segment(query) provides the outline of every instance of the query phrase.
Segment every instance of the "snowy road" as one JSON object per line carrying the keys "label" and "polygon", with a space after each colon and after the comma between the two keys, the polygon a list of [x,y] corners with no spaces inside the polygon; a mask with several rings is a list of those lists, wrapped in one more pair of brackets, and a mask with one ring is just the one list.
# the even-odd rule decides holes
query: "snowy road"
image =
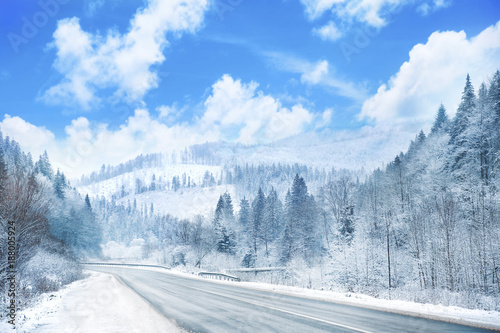
{"label": "snowy road", "polygon": [[481,329],[425,319],[303,298],[215,283],[208,281],[187,278],[155,271],[121,267],[92,267],[92,270],[116,274],[127,284],[165,316],[176,321],[179,326],[191,332],[385,332],[490,332]]}

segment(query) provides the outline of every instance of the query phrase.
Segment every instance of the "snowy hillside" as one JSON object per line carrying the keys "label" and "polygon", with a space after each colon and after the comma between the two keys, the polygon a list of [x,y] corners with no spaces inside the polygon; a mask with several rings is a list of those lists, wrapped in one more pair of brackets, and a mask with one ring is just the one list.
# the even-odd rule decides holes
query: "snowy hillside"
{"label": "snowy hillside", "polygon": [[150,191],[139,194],[127,196],[118,200],[117,203],[126,206],[136,200],[137,207],[145,206],[149,209],[152,202],[154,206],[154,213],[164,215],[168,214],[183,219],[191,219],[198,214],[207,217],[213,213],[214,208],[219,198],[219,196],[227,192],[233,197],[235,197],[235,188],[231,185],[225,185],[223,186],[218,186],[203,188],[198,187],[194,188],[184,188],[177,191],[170,190],[164,191]]}
{"label": "snowy hillside", "polygon": [[126,173],[100,182],[96,182],[90,185],[78,187],[79,192],[84,195],[88,193],[90,197],[96,198],[101,197],[109,198],[116,194],[121,195],[123,189],[125,195],[136,194],[138,180],[142,186],[150,187],[153,181],[153,175],[155,184],[161,190],[165,186],[171,184],[173,177],[178,176],[181,181],[184,174],[187,182],[189,178],[191,184],[202,184],[204,175],[207,171],[216,177],[220,174],[221,168],[217,166],[212,166],[188,164],[180,164],[176,165],[169,165],[162,168],[149,168]]}
{"label": "snowy hillside", "polygon": [[[88,184],[76,187],[83,196],[87,194],[94,199],[115,199],[117,204],[126,206],[135,204],[138,208],[154,206],[154,214],[168,214],[181,218],[191,218],[198,214],[207,216],[212,212],[219,196],[226,191],[238,202],[246,193],[241,193],[241,188],[238,196],[234,186],[227,183],[228,166],[263,165],[279,164],[286,165],[298,164],[323,170],[341,169],[360,170],[358,176],[364,177],[372,170],[382,166],[385,162],[390,161],[402,150],[407,149],[409,141],[406,133],[397,132],[393,133],[360,130],[357,134],[335,133],[311,133],[299,135],[267,145],[248,146],[219,142],[192,146],[171,155],[164,154],[142,155],[133,160],[120,165],[103,167],[100,172],[96,172],[84,181],[76,181],[77,184]],[[289,186],[290,181],[285,181],[280,188],[280,184],[272,184],[282,190]],[[311,188],[316,192],[316,184],[309,179]],[[179,182],[178,188],[174,189],[175,176]],[[260,185],[266,187],[269,182]]]}
{"label": "snowy hillside", "polygon": [[410,141],[414,135],[396,130],[392,131],[376,131],[372,129],[362,129],[358,132],[354,133],[341,132],[331,133],[305,133],[276,142],[272,144],[247,147],[239,145],[232,155],[227,155],[222,159],[235,161],[240,164],[249,163],[263,163],[267,164],[278,163],[292,164],[297,163],[321,169],[326,168],[358,170],[363,168],[368,173],[394,159],[396,155],[408,148]]}

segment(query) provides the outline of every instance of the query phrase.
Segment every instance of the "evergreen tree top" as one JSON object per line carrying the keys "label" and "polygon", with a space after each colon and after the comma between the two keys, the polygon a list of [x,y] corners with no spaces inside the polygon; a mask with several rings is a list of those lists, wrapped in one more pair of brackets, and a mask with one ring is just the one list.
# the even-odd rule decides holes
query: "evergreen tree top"
{"label": "evergreen tree top", "polygon": [[85,203],[87,208],[90,210],[92,209],[90,201],[88,194],[86,194],[85,199]]}
{"label": "evergreen tree top", "polygon": [[443,104],[441,104],[436,115],[434,123],[431,129],[431,134],[435,134],[436,133],[440,130],[447,130],[447,129],[449,122],[449,118],[447,114],[446,110]]}
{"label": "evergreen tree top", "polygon": [[426,137],[425,132],[424,134],[423,130],[421,130],[418,135],[418,143],[421,144],[425,141]]}
{"label": "evergreen tree top", "polygon": [[471,117],[476,105],[476,98],[469,74],[467,74],[466,82],[462,96],[462,100],[456,114],[451,131],[451,138],[450,140],[453,145],[457,144],[458,137],[466,130],[469,125],[469,118]]}

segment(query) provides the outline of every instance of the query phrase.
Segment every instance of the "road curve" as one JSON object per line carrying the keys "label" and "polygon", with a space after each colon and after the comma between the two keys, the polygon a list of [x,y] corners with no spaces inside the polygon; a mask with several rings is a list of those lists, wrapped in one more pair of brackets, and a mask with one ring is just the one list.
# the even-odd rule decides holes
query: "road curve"
{"label": "road curve", "polygon": [[133,268],[88,266],[93,270],[118,275],[124,283],[134,290],[166,317],[176,321],[179,326],[191,332],[308,332],[361,332],[365,333],[418,332],[493,332],[487,330],[397,314],[274,293],[243,288],[237,286],[214,283],[209,281],[186,278],[162,272]]}

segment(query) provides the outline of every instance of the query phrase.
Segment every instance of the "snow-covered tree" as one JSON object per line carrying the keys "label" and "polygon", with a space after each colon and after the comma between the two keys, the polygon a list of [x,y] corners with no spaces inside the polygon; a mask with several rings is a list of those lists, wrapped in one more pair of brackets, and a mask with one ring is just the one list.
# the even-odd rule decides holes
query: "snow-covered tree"
{"label": "snow-covered tree", "polygon": [[441,104],[438,110],[436,115],[435,120],[431,129],[431,135],[435,134],[439,131],[446,131],[448,130],[450,121],[445,108],[443,104]]}

